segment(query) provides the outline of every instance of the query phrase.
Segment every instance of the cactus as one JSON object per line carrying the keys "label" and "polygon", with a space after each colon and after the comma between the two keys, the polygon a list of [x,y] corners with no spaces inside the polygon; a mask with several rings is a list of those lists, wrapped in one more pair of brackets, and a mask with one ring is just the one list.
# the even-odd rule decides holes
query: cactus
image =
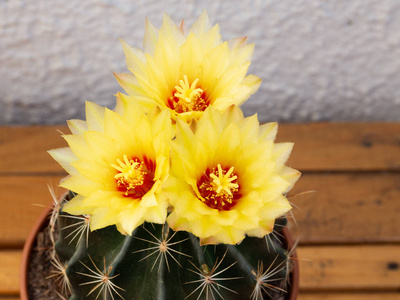
{"label": "cactus", "polygon": [[[275,299],[286,294],[283,288],[287,283],[291,269],[290,253],[285,242],[280,238],[282,229],[286,224],[286,217],[277,220],[273,233],[264,238],[247,237],[238,245],[227,245],[223,244],[200,246],[198,238],[190,233],[182,231],[175,232],[167,225],[145,223],[134,230],[131,236],[122,234],[113,226],[90,232],[87,228],[89,216],[73,216],[61,211],[58,205],[55,205],[55,220],[58,231],[53,257],[63,277],[64,295],[70,294],[70,300],[87,299],[236,299]],[[67,198],[72,198],[71,191]]]}
{"label": "cactus", "polygon": [[290,211],[291,206],[285,196],[300,176],[300,172],[284,165],[293,147],[292,143],[274,143],[277,130],[276,122],[260,125],[256,115],[246,118],[238,106],[258,89],[260,78],[246,74],[253,48],[244,37],[221,43],[218,26],[211,27],[206,13],[204,12],[187,33],[184,23],[177,27],[167,15],[159,32],[148,22],[145,37],[146,51],[142,52],[123,43],[128,65],[133,74],[114,74],[128,95],[117,93],[116,110],[110,110],[90,102],[86,103],[86,121],[70,120],[68,124],[72,134],[64,136],[70,147],[48,151],[70,175],[59,185],[71,191],[65,201],[56,202],[50,225],[54,245],[53,264],[57,270],[54,275],[61,283],[61,294],[70,296],[70,300],[89,299],[278,299],[283,297],[290,278],[292,253],[281,237],[287,219],[280,216]]}

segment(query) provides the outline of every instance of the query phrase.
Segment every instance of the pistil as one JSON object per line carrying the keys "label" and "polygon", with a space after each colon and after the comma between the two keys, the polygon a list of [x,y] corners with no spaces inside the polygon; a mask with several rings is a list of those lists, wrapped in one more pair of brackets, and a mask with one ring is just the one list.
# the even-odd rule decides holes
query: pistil
{"label": "pistil", "polygon": [[125,196],[129,196],[135,198],[139,198],[149,191],[154,183],[151,175],[148,171],[145,164],[136,158],[132,159],[128,159],[127,155],[123,155],[123,161],[117,159],[118,165],[114,164],[111,164],[112,167],[118,171],[118,172],[114,177],[116,180],[118,190],[123,191]]}
{"label": "pistil", "polygon": [[237,182],[238,176],[232,172],[234,172],[234,167],[227,168],[223,168],[219,163],[216,168],[214,167],[211,171],[207,170],[198,182],[198,187],[199,191],[205,202],[209,207],[221,210],[230,210],[234,206],[241,195],[239,192],[239,185]]}
{"label": "pistil", "polygon": [[180,80],[179,85],[175,86],[175,90],[172,97],[168,101],[168,106],[172,109],[179,113],[194,111],[203,111],[207,108],[208,104],[205,98],[205,92],[202,88],[198,87],[199,78],[195,79],[190,85],[187,75],[183,75],[183,79]]}

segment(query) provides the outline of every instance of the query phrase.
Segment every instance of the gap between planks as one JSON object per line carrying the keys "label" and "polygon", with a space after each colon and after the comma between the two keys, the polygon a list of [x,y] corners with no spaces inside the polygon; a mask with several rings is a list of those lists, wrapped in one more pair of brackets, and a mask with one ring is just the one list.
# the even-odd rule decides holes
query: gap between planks
{"label": "gap between planks", "polygon": [[[295,238],[300,240],[300,243],[308,244],[345,243],[361,243],[400,242],[400,200],[400,173],[361,173],[353,174],[346,173],[324,174],[303,174],[289,195],[289,199],[294,205],[293,213],[298,225],[293,225],[295,221],[291,221],[290,229]],[[302,195],[302,192],[313,191]]]}
{"label": "gap between planks", "polygon": [[303,291],[337,290],[348,291],[364,291],[373,290],[398,292],[400,289],[400,245],[358,245],[351,246],[299,247],[298,252],[300,267],[300,286]]}
{"label": "gap between planks", "polygon": [[330,292],[322,293],[318,293],[312,294],[303,292],[299,294],[298,300],[319,300],[323,299],[326,300],[383,300],[381,299],[388,300],[400,300],[400,293],[334,293]]}

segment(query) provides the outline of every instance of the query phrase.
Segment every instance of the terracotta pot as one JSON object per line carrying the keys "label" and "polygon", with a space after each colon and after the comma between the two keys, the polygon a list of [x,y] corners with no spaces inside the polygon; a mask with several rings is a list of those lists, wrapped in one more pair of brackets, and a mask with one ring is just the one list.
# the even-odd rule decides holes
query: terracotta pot
{"label": "terracotta pot", "polygon": [[[37,234],[45,227],[48,225],[49,217],[52,208],[47,208],[42,214],[33,227],[25,243],[23,250],[23,254],[21,263],[20,276],[20,296],[21,300],[29,300],[28,293],[28,271],[31,252],[35,243]],[[291,289],[289,292],[290,297],[288,298],[291,300],[296,300],[298,295],[299,287],[299,269],[297,255],[296,250],[293,254],[293,259],[294,267],[291,274],[292,280],[291,285]],[[290,250],[293,247],[294,243],[293,239],[288,229],[285,227],[283,230],[283,234],[287,242]]]}
{"label": "terracotta pot", "polygon": [[37,234],[46,226],[48,225],[49,218],[48,218],[51,212],[51,208],[49,207],[42,213],[40,217],[36,222],[28,236],[24,246],[23,251],[20,272],[20,276],[19,274],[20,279],[19,284],[20,282],[20,296],[21,300],[29,300],[28,291],[28,273],[29,263],[31,255],[31,252],[35,243]]}

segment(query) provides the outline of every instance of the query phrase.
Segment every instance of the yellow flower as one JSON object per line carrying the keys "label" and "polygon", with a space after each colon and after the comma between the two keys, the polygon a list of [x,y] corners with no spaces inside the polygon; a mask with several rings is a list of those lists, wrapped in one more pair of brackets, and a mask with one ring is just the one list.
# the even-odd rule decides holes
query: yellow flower
{"label": "yellow flower", "polygon": [[259,87],[261,79],[253,75],[246,75],[254,48],[254,44],[246,44],[246,38],[237,38],[227,42],[222,41],[218,25],[211,26],[205,10],[188,31],[183,21],[180,26],[176,26],[169,16],[165,15],[161,29],[156,29],[147,19],[144,40],[144,51],[129,46],[126,42],[122,41],[128,68],[132,73],[126,74],[115,74],[118,81],[125,91],[147,107],[158,105],[169,110],[173,118],[179,117],[187,121],[199,118],[209,105],[219,110],[224,110],[232,104],[239,105],[249,98]]}
{"label": "yellow flower", "polygon": [[70,147],[48,151],[52,156],[70,175],[59,185],[79,194],[64,206],[63,210],[71,214],[77,215],[86,214],[90,215],[90,228],[94,230],[116,224],[119,231],[124,234],[131,234],[134,229],[145,221],[164,224],[167,213],[168,203],[162,195],[161,185],[167,179],[169,172],[169,142],[171,138],[171,124],[169,112],[156,109],[146,115],[136,102],[127,101],[125,96],[117,94],[117,106],[114,112],[90,102],[86,102],[86,122],[81,120],[72,120],[68,123],[72,133],[64,136]]}
{"label": "yellow flower", "polygon": [[190,125],[178,119],[176,137],[171,146],[171,174],[164,187],[174,209],[166,220],[174,230],[183,230],[191,232],[200,238],[202,244],[215,244],[219,243],[232,244],[239,243],[246,235],[258,237],[262,237],[273,230],[275,219],[287,213],[291,207],[284,194],[291,189],[300,175],[298,171],[284,165],[293,147],[291,143],[274,143],[277,127],[276,123],[269,123],[260,126],[256,115],[245,119],[240,109],[233,105],[222,114],[211,107],[207,109],[201,119]]}

